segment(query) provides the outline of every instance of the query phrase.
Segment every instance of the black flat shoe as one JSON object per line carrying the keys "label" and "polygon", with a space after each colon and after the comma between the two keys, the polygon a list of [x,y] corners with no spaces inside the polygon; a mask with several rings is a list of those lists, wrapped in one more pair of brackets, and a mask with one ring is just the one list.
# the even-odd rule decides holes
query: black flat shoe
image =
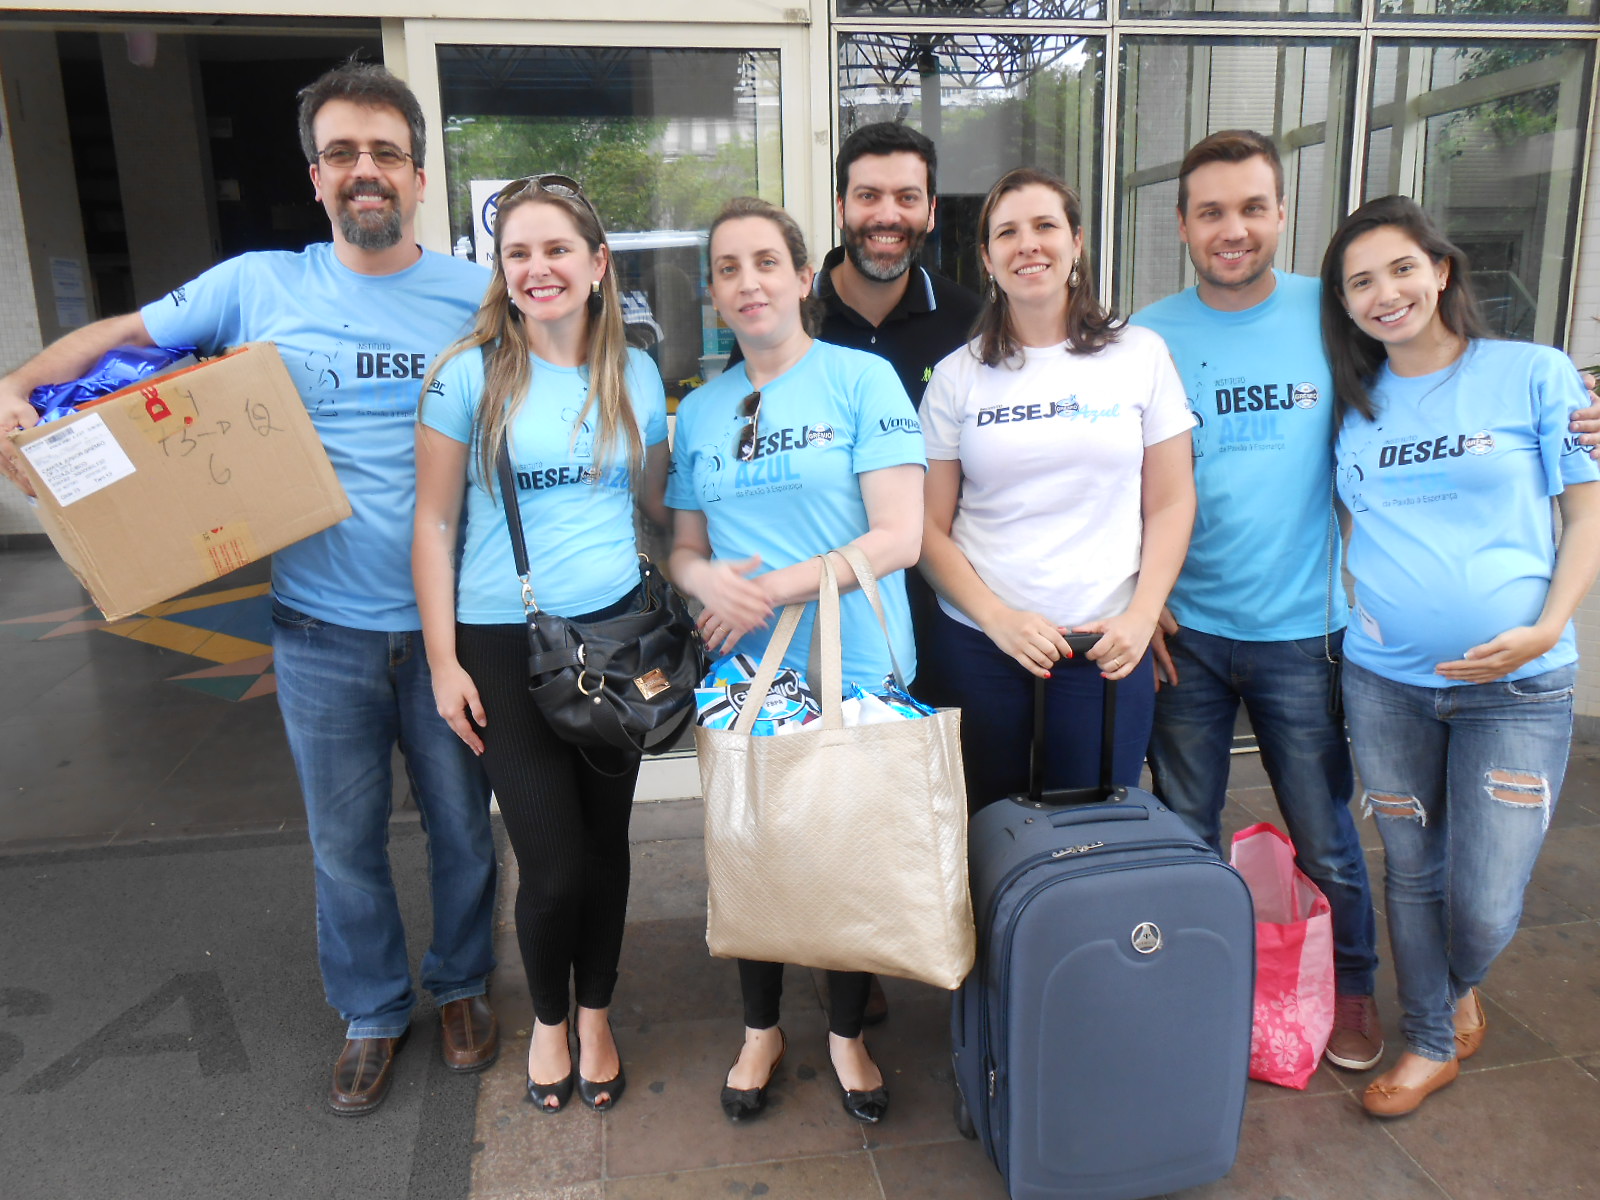
{"label": "black flat shoe", "polygon": [[[597,1112],[605,1112],[612,1108],[621,1097],[626,1087],[626,1077],[624,1069],[619,1065],[618,1073],[612,1079],[604,1081],[590,1081],[579,1075],[577,1082],[578,1091],[581,1099],[586,1106]],[[598,1098],[603,1095],[608,1097],[603,1100]]]}
{"label": "black flat shoe", "polygon": [[[773,1063],[766,1080],[759,1087],[747,1089],[735,1089],[725,1084],[720,1092],[720,1106],[731,1123],[738,1123],[755,1117],[764,1111],[767,1101],[767,1091],[786,1053],[786,1038],[780,1028],[780,1051]],[[734,1067],[739,1062],[736,1056]]]}
{"label": "black flat shoe", "polygon": [[[560,1111],[570,1099],[574,1087],[575,1071],[569,1071],[568,1075],[558,1082],[548,1085],[539,1084],[529,1077],[527,1081],[527,1099],[543,1113],[552,1114]],[[546,1103],[553,1096],[558,1103],[552,1105]]]}
{"label": "black flat shoe", "polygon": [[845,1112],[859,1122],[870,1124],[878,1123],[885,1117],[888,1107],[888,1093],[886,1087],[881,1086],[875,1089],[865,1091],[843,1090],[842,1105]]}
{"label": "black flat shoe", "polygon": [[[887,1113],[888,1105],[888,1092],[884,1084],[869,1090],[853,1090],[846,1088],[840,1080],[842,1094],[842,1107],[847,1114],[857,1121],[868,1124],[875,1124],[881,1121]],[[868,1051],[869,1061],[873,1061]]]}

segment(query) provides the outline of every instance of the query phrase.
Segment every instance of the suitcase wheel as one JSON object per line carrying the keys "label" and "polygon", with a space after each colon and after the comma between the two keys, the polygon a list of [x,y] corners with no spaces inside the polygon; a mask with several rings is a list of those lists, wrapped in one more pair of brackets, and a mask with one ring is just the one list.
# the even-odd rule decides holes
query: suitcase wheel
{"label": "suitcase wheel", "polygon": [[962,1137],[968,1140],[977,1140],[977,1131],[961,1092],[958,1087],[955,1092],[955,1100],[953,1116],[958,1130]]}

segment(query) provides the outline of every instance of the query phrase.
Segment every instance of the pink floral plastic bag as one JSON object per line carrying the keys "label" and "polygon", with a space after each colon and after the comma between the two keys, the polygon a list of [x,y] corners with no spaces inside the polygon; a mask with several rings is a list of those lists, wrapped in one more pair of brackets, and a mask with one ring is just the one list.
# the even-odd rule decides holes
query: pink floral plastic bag
{"label": "pink floral plastic bag", "polygon": [[1315,884],[1294,865],[1294,849],[1287,835],[1269,823],[1259,823],[1238,832],[1232,843],[1232,863],[1248,884],[1255,907],[1256,973],[1250,1078],[1303,1090],[1318,1066],[1332,1031],[1335,991],[1330,905]]}

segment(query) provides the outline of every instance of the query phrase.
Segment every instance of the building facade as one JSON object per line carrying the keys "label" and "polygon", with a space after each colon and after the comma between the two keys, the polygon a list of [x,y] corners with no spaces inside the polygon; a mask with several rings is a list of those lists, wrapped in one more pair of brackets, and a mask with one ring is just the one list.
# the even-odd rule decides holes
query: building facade
{"label": "building facade", "polygon": [[[940,227],[929,252],[943,272],[975,282],[974,217],[989,184],[1012,165],[1039,164],[1076,184],[1084,197],[1089,251],[1103,292],[1125,313],[1194,281],[1173,223],[1177,167],[1185,147],[1214,129],[1245,126],[1273,133],[1284,151],[1290,216],[1279,265],[1315,274],[1330,230],[1358,202],[1394,191],[1415,196],[1472,255],[1494,329],[1561,347],[1583,366],[1600,360],[1600,203],[1591,187],[1599,0],[649,0],[589,0],[585,5],[469,0],[448,7],[417,0],[266,0],[248,13],[227,0],[191,0],[178,12],[107,1],[90,12],[24,1],[0,15],[0,268],[13,284],[0,295],[0,363],[12,364],[76,325],[144,303],[225,255],[326,237],[293,131],[294,89],[351,53],[382,60],[413,84],[429,117],[428,186],[418,230],[428,247],[478,258],[498,182],[550,170],[581,178],[614,235],[631,326],[677,395],[719,367],[729,345],[704,299],[704,227],[725,196],[755,192],[790,208],[820,252],[833,242],[831,160],[841,138],[862,122],[903,118],[940,145]],[[1578,711],[1600,729],[1600,597],[1579,615],[1586,660]],[[0,493],[0,535],[38,528],[18,496]]]}

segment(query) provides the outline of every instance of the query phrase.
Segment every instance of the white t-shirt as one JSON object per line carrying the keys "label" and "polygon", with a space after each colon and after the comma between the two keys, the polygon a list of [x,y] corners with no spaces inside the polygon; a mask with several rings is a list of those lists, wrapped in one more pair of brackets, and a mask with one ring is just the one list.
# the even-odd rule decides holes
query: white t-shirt
{"label": "white t-shirt", "polygon": [[[1042,614],[1059,625],[1074,626],[1121,613],[1132,598],[1140,564],[1142,536],[1141,477],[1144,448],[1180,434],[1194,425],[1183,387],[1163,340],[1151,330],[1129,326],[1111,343],[1094,354],[1072,354],[1065,345],[1027,349],[1019,366],[985,367],[968,346],[955,351],[936,365],[920,410],[929,460],[959,460],[964,478],[951,535],[986,585],[1008,606]],[[976,628],[969,617],[941,599],[951,617]]]}

